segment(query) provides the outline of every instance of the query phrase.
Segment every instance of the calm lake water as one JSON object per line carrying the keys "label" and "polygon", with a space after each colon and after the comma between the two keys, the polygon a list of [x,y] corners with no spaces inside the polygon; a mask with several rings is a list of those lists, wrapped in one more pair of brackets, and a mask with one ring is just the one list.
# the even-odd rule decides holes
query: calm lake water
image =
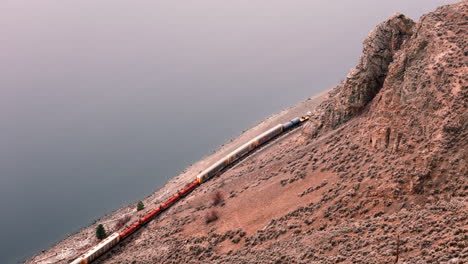
{"label": "calm lake water", "polygon": [[357,63],[363,39],[374,26],[395,12],[401,12],[415,19],[438,6],[451,2],[438,0],[388,1],[365,0],[349,1],[310,0],[296,1],[263,0],[209,1],[123,1],[119,0],[29,1],[4,0],[0,5],[0,232],[0,264],[16,263],[50,246],[116,208],[147,196],[186,167],[209,153],[225,142],[275,112],[332,87],[345,77],[349,69]]}

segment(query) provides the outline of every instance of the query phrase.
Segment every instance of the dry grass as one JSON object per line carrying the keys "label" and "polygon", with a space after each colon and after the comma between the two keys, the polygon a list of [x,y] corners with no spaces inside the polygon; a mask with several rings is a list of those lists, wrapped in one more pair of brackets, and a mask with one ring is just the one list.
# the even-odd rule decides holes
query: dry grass
{"label": "dry grass", "polygon": [[127,215],[123,217],[118,220],[114,227],[115,230],[118,230],[122,228],[131,218],[131,216],[129,215]]}

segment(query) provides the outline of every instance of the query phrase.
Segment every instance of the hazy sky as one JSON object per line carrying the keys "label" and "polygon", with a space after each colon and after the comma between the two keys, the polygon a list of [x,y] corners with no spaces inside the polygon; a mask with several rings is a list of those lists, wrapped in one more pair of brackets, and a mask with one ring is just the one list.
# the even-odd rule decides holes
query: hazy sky
{"label": "hazy sky", "polygon": [[438,6],[454,1],[430,0],[357,0],[353,1],[323,0],[230,0],[141,1],[103,0],[2,0],[0,4],[0,211],[0,233],[5,239],[0,239],[0,263],[10,263],[47,246],[120,205],[143,198],[191,163],[208,154],[218,146],[269,115],[337,84],[358,61],[363,39],[375,25],[396,12],[404,13],[414,19]]}

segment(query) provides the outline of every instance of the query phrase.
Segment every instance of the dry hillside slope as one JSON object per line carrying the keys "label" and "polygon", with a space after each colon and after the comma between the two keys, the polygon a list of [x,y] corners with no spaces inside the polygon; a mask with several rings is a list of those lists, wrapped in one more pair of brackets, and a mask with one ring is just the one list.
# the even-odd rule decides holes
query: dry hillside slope
{"label": "dry hillside slope", "polygon": [[467,92],[467,57],[468,3],[464,1],[459,3],[442,7],[424,17],[417,23],[398,13],[376,27],[364,42],[363,55],[358,65],[315,111],[315,118],[303,128],[281,138],[243,161],[224,174],[203,185],[188,197],[127,241],[102,258],[102,263],[395,263],[397,256],[399,263],[468,263],[467,156]]}

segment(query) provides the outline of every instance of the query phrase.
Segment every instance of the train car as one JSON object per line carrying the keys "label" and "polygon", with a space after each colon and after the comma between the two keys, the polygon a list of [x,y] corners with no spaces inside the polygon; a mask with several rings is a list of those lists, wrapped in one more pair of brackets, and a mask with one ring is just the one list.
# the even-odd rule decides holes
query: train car
{"label": "train car", "polygon": [[147,223],[151,220],[162,211],[160,207],[156,209],[151,211],[151,212],[144,216],[139,220],[141,225],[143,225]]}
{"label": "train car", "polygon": [[284,128],[283,129],[283,125],[279,124],[278,125],[260,135],[256,138],[259,144],[260,145],[268,141],[278,135],[282,133]]}
{"label": "train car", "polygon": [[283,125],[279,124],[265,132],[238,148],[216,163],[208,168],[197,176],[197,182],[202,183],[210,179],[227,166],[237,160],[262,144],[266,142],[272,138],[280,134],[283,130]]}
{"label": "train car", "polygon": [[139,221],[138,221],[134,223],[129,227],[121,232],[120,233],[120,238],[121,240],[127,237],[136,231],[141,225]]}
{"label": "train car", "polygon": [[231,163],[238,159],[239,159],[245,155],[249,152],[249,145],[252,143],[249,141],[234,151],[231,155],[233,155],[237,158],[231,162]]}
{"label": "train car", "polygon": [[194,182],[193,182],[189,185],[180,191],[179,194],[182,198],[183,197],[189,193],[196,188],[199,184],[199,182],[195,180]]}
{"label": "train car", "polygon": [[300,118],[295,118],[288,122],[284,124],[283,123],[284,130],[287,130],[301,123],[301,122]]}
{"label": "train car", "polygon": [[162,204],[161,205],[161,209],[165,210],[166,209],[173,205],[179,198],[180,200],[180,196],[181,195],[177,194],[175,195],[168,200]]}
{"label": "train car", "polygon": [[272,138],[278,135],[282,132],[282,125],[278,125],[265,132],[253,139],[243,145],[232,152],[228,155],[230,157],[228,166],[230,164],[247,154],[252,150],[271,139]]}
{"label": "train car", "polygon": [[120,240],[120,236],[118,233],[114,233],[105,239],[81,256],[73,261],[71,264],[86,264],[90,263],[119,242]]}
{"label": "train car", "polygon": [[197,181],[200,183],[207,181],[215,175],[225,167],[226,158],[223,159],[217,162],[205,170],[197,176]]}

